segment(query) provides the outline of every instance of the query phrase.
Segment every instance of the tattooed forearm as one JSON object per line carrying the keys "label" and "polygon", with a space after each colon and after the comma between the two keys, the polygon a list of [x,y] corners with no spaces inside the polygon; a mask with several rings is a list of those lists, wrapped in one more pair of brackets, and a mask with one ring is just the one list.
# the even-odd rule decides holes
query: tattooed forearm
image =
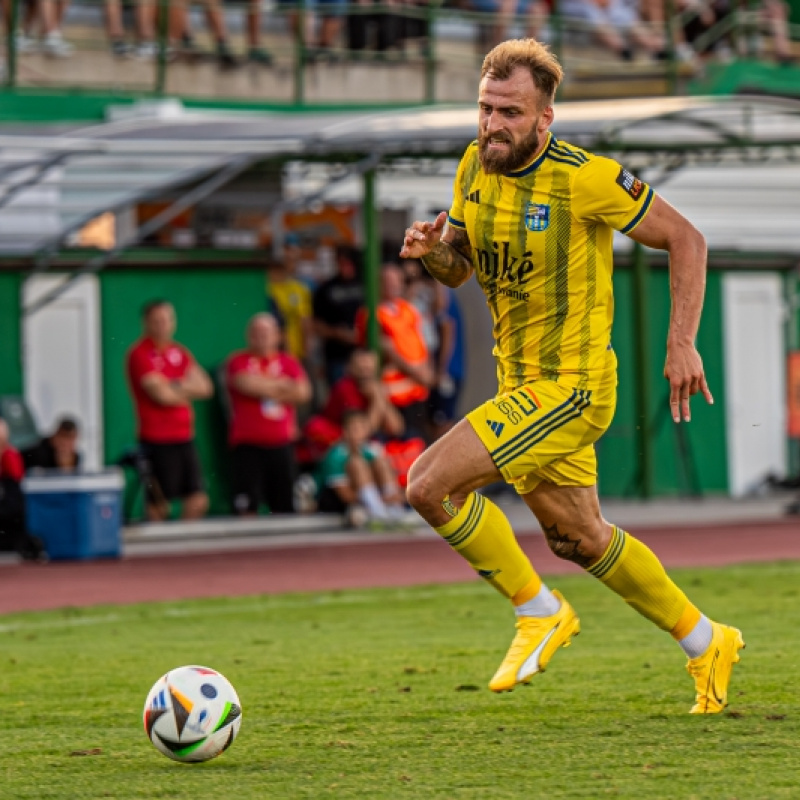
{"label": "tattooed forearm", "polygon": [[456,288],[465,282],[470,276],[472,272],[471,247],[465,231],[452,231],[449,241],[440,240],[422,260],[431,276],[443,284],[452,288]]}
{"label": "tattooed forearm", "polygon": [[560,558],[574,562],[583,568],[588,568],[596,559],[583,551],[580,547],[581,538],[572,539],[567,535],[559,532],[556,524],[549,526],[543,524],[542,528],[551,551]]}

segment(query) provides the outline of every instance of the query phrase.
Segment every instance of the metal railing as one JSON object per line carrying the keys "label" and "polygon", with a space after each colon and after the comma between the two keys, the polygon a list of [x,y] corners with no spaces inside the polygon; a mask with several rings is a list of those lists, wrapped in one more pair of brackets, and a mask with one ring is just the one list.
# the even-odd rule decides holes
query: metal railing
{"label": "metal railing", "polygon": [[[676,34],[698,11],[673,14],[674,0],[667,0],[668,23],[658,32],[664,43],[658,60],[639,59],[626,64],[594,42],[587,24],[559,14],[557,5],[541,31],[533,31],[531,17],[462,10],[433,2],[422,5],[366,4],[331,5],[286,4],[279,0],[263,9],[261,0],[233,3],[223,10],[219,0],[203,0],[202,6],[194,9],[184,0],[138,0],[140,10],[146,2],[152,17],[152,42],[139,41],[136,53],[123,43],[115,54],[103,26],[111,0],[73,5],[63,31],[68,41],[62,51],[49,50],[24,33],[25,4],[20,0],[9,0],[3,83],[8,87],[34,87],[68,89],[97,89],[211,99],[236,99],[258,103],[329,104],[433,102],[472,99],[482,54],[504,36],[537,33],[555,49],[572,81],[598,82],[603,76],[621,82],[650,77],[663,81],[663,93],[675,93],[688,70],[682,66]],[[729,37],[740,54],[756,54],[766,23],[748,0],[747,5],[736,9],[696,39],[695,47],[701,52]],[[203,33],[192,40],[181,34],[179,14],[196,30],[201,8],[214,34]],[[327,30],[332,39],[320,47],[312,28]],[[265,46],[251,43],[253,23]],[[452,86],[469,85],[468,96],[462,97]],[[359,77],[350,81],[344,73],[348,70]],[[796,26],[790,26],[793,35],[800,34]]]}

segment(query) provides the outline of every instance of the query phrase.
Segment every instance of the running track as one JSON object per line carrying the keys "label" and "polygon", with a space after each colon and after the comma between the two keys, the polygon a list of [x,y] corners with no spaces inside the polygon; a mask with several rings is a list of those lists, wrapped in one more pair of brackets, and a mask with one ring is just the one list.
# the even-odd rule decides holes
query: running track
{"label": "running track", "polygon": [[[0,613],[100,604],[120,604],[230,595],[317,591],[386,586],[405,586],[475,580],[473,571],[442,541],[433,537],[382,538],[378,535],[358,543],[268,547],[244,551],[139,557],[110,561],[67,562],[0,566]],[[800,520],[785,519],[759,523],[712,525],[695,528],[650,529],[637,535],[658,554],[667,567],[714,566],[763,561],[800,559]],[[544,576],[581,571],[576,567],[551,555],[541,534],[520,534],[520,543]]]}

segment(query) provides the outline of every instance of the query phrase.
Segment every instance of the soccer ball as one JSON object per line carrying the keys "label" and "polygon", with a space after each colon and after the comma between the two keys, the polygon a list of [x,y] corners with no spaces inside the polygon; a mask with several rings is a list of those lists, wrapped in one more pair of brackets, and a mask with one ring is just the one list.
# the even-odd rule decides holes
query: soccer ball
{"label": "soccer ball", "polygon": [[235,690],[228,680],[218,672],[207,667],[191,665],[176,668],[164,675],[154,684],[146,699],[143,712],[143,724],[148,737],[157,750],[171,759],[183,762],[200,762],[209,760],[220,754],[232,744],[240,728],[242,716],[241,703]]}

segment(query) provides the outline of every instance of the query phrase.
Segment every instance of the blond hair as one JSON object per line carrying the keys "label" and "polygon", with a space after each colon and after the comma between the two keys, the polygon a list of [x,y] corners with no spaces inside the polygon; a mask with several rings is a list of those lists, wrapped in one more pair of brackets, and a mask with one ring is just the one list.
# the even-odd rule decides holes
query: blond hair
{"label": "blond hair", "polygon": [[481,79],[488,75],[497,80],[507,80],[518,66],[529,70],[536,87],[542,95],[543,105],[547,105],[553,102],[556,91],[563,77],[563,70],[556,57],[549,49],[547,45],[530,38],[509,40],[502,42],[491,50],[484,59],[481,71]]}

